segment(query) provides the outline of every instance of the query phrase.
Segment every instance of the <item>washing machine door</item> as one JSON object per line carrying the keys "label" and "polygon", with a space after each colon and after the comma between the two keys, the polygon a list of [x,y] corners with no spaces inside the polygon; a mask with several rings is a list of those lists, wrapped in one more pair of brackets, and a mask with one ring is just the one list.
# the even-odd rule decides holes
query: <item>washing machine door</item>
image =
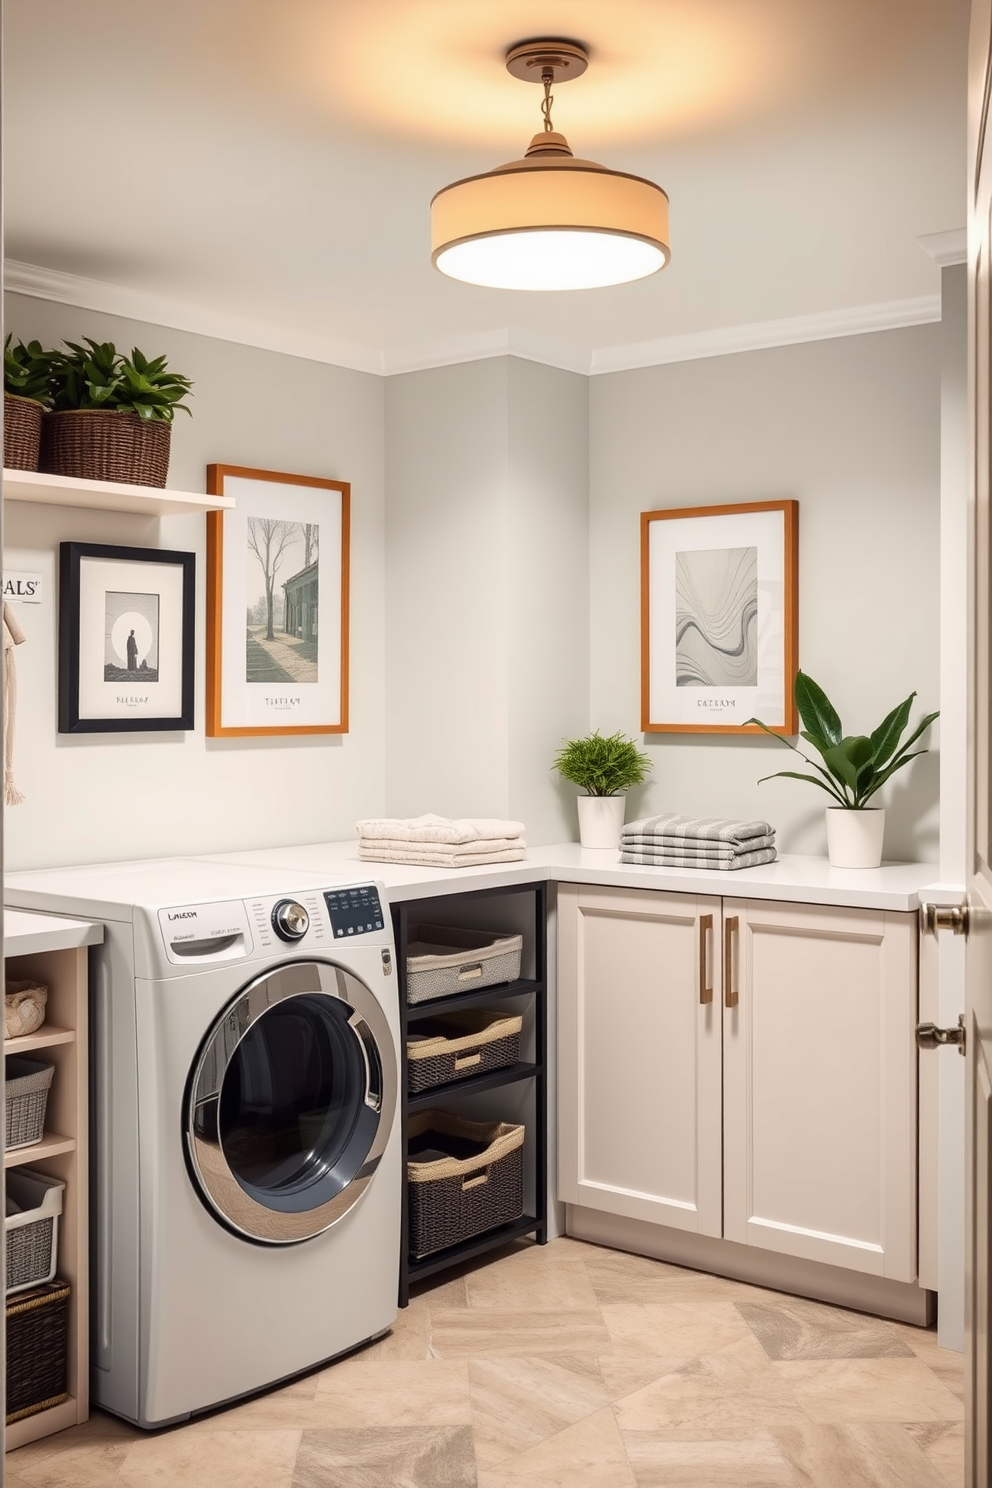
{"label": "washing machine door", "polygon": [[370,989],[355,975],[339,967],[315,961],[294,963],[274,970],[245,987],[210,1029],[188,1083],[184,1122],[187,1153],[192,1177],[208,1208],[236,1233],[261,1244],[292,1244],[314,1237],[338,1221],[359,1201],[381,1160],[394,1121],[397,1093],[397,1065],[394,1043],[382,1009]]}

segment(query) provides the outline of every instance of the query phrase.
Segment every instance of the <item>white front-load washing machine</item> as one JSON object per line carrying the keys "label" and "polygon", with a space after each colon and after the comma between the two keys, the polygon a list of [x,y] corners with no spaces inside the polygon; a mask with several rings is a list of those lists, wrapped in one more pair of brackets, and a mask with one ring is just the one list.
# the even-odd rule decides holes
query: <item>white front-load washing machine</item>
{"label": "white front-load washing machine", "polygon": [[397,1116],[398,1003],[390,918],[383,890],[374,881],[330,882],[316,875],[173,859],[21,873],[7,878],[8,905],[102,920],[107,938],[91,961],[92,1397],[97,1404],[144,1427],[159,1426],[241,1397],[331,1359],[386,1331],[396,1315],[401,1203],[400,1137]]}

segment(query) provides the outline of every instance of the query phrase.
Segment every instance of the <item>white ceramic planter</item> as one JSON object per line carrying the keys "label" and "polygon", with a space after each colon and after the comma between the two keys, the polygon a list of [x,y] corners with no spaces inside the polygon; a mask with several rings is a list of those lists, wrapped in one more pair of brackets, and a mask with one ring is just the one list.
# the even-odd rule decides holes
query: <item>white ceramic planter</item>
{"label": "white ceramic planter", "polygon": [[580,840],[581,847],[595,849],[618,849],[625,810],[625,795],[610,796],[579,796],[577,800]]}
{"label": "white ceramic planter", "polygon": [[828,858],[831,866],[843,868],[876,868],[880,866],[882,855],[885,819],[885,808],[848,809],[826,808]]}

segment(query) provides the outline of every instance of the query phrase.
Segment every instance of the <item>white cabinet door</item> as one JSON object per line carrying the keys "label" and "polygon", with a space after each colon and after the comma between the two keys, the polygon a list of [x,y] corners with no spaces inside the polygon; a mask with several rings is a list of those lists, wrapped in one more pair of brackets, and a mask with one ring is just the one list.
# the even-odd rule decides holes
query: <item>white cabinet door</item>
{"label": "white cabinet door", "polygon": [[724,903],[724,979],[732,1006],[724,1006],[724,1234],[726,1239],[903,1281],[916,1278],[916,1052],[915,1048],[917,927],[915,915],[726,899]]}
{"label": "white cabinet door", "polygon": [[678,894],[564,885],[559,888],[559,1197],[569,1203],[713,1236],[721,1234],[721,1053],[720,900]]}

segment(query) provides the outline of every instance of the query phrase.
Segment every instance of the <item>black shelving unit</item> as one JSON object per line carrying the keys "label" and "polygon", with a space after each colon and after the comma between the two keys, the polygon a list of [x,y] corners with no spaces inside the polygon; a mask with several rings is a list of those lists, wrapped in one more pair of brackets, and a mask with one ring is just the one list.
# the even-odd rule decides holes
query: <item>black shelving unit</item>
{"label": "black shelving unit", "polygon": [[[400,903],[391,907],[397,951],[401,1038],[401,1122],[404,1155],[407,1147],[408,1119],[413,1112],[438,1106],[454,1109],[467,1097],[531,1081],[533,1093],[533,1119],[527,1123],[525,1150],[533,1163],[533,1212],[419,1260],[409,1255],[407,1187],[404,1168],[402,1243],[399,1283],[399,1306],[407,1306],[411,1281],[439,1273],[523,1236],[533,1235],[541,1245],[547,1242],[547,1067],[548,1033],[547,1001],[546,884],[536,883],[501,887],[497,890],[461,891],[441,897]],[[472,904],[485,905],[511,895],[530,895],[533,916],[528,915],[524,938],[524,966],[535,974],[507,983],[408,1005],[406,982],[406,948],[409,942],[409,926],[424,921],[470,924]],[[466,1077],[410,1096],[406,1052],[409,1031],[422,1021],[443,1012],[497,1004],[504,1000],[528,998],[533,1010],[534,1056],[503,1069]]]}

